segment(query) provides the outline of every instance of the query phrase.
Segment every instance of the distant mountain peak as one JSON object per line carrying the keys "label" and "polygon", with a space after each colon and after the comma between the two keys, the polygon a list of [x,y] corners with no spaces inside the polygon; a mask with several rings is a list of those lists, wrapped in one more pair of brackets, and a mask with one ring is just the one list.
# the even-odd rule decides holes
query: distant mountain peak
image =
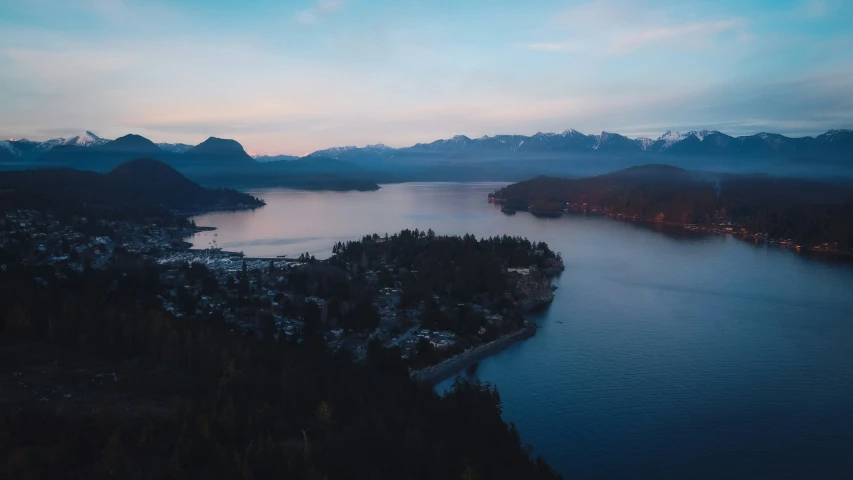
{"label": "distant mountain peak", "polygon": [[194,146],[182,143],[176,143],[172,144],[168,143],[157,143],[156,145],[163,150],[168,152],[180,154],[184,153]]}
{"label": "distant mountain peak", "polygon": [[108,150],[123,151],[131,151],[143,154],[155,154],[161,150],[150,140],[142,136],[135,134],[128,134],[111,141],[103,144],[103,148]]}
{"label": "distant mountain peak", "polygon": [[225,139],[212,136],[193,148],[193,150],[202,149],[211,149],[229,151],[238,151],[245,154],[245,151],[240,143],[232,139]]}
{"label": "distant mountain peak", "polygon": [[719,134],[720,132],[713,130],[706,130],[702,129],[704,130],[695,131],[691,131],[686,135],[690,136],[691,135],[695,137],[700,141],[703,141],[705,137],[706,137],[713,134]]}
{"label": "distant mountain peak", "polygon": [[677,143],[683,140],[689,136],[689,134],[683,134],[679,132],[674,132],[668,129],[665,133],[660,136],[658,140],[664,142],[662,146],[661,145],[661,150],[665,150]]}
{"label": "distant mountain peak", "polygon": [[229,161],[234,160],[241,162],[252,162],[254,161],[245,151],[240,143],[232,139],[224,139],[216,137],[209,137],[208,139],[194,147],[187,150],[183,155],[189,158],[198,158],[206,156],[217,158],[220,161],[227,158]]}
{"label": "distant mountain peak", "polygon": [[383,150],[396,150],[392,147],[390,147],[382,143],[376,143],[378,144],[366,145],[365,147],[366,149]]}
{"label": "distant mountain peak", "polygon": [[110,141],[100,137],[89,130],[87,130],[82,133],[66,140],[63,144],[66,145],[82,146],[85,147],[102,145]]}
{"label": "distant mountain peak", "polygon": [[656,141],[652,139],[647,137],[639,137],[635,139],[635,140],[639,145],[641,149],[645,151],[649,149],[655,142]]}
{"label": "distant mountain peak", "polygon": [[14,155],[19,156],[20,152],[12,146],[10,141],[0,141],[0,148],[2,148],[9,151],[10,152]]}
{"label": "distant mountain peak", "polygon": [[[100,146],[110,142],[110,140],[102,138],[90,131],[88,130],[74,136],[68,137],[61,137],[48,140],[39,144],[39,149],[45,151],[55,146],[61,145],[66,146],[91,147]],[[29,140],[22,139],[22,141],[27,141]]]}
{"label": "distant mountain peak", "polygon": [[116,144],[136,144],[155,145],[150,140],[140,135],[136,134],[127,134],[112,141],[111,143]]}
{"label": "distant mountain peak", "polygon": [[846,137],[853,137],[853,130],[847,129],[832,129],[817,137],[831,143],[838,141],[842,141]]}
{"label": "distant mountain peak", "polygon": [[211,136],[207,139],[198,145],[210,144],[219,145],[240,146],[242,151],[242,146],[235,140],[231,139],[227,139]]}
{"label": "distant mountain peak", "polygon": [[607,141],[610,134],[606,131],[602,131],[599,135],[593,135],[595,142],[592,148],[596,150],[600,149],[603,144]]}
{"label": "distant mountain peak", "polygon": [[349,151],[358,150],[358,146],[350,145],[349,146],[335,147],[330,148],[313,152],[308,156],[315,157],[326,157],[336,159],[342,154]]}

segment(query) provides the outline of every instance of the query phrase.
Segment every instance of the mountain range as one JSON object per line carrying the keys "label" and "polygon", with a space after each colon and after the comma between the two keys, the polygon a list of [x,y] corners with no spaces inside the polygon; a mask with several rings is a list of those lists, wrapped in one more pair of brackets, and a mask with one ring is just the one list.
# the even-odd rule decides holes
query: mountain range
{"label": "mountain range", "polygon": [[211,137],[198,145],[155,143],[141,135],[129,134],[113,140],[103,139],[88,131],[85,135],[39,142],[25,140],[11,140],[0,143],[0,164],[7,169],[19,169],[60,167],[106,172],[130,160],[145,158],[160,160],[193,180],[206,186],[251,188],[284,187],[331,190],[375,190],[379,186],[370,178],[372,174],[353,164],[323,157],[284,159],[272,159],[263,163],[250,157],[236,140]]}
{"label": "mountain range", "polygon": [[571,128],[561,133],[537,133],[533,135],[500,135],[471,138],[461,135],[402,148],[395,148],[380,144],[362,147],[348,146],[320,150],[300,158],[286,155],[250,156],[237,141],[212,137],[195,146],[182,143],[155,143],[139,135],[129,134],[114,140],[106,140],[89,131],[72,137],[35,142],[24,139],[0,142],[0,163],[20,168],[35,166],[61,166],[106,171],[127,160],[144,157],[162,160],[197,181],[207,184],[247,187],[294,186],[301,188],[366,189],[378,188],[375,183],[417,180],[478,180],[513,181],[541,174],[576,176],[603,173],[644,163],[664,163],[688,168],[738,172],[742,171],[825,177],[853,178],[853,130],[831,130],[814,137],[791,137],[770,133],[734,137],[715,130],[692,131],[684,133],[668,131],[657,138],[632,138],[616,133],[585,134]]}
{"label": "mountain range", "polygon": [[542,174],[573,177],[594,175],[642,164],[663,163],[692,169],[747,173],[761,172],[792,176],[853,179],[853,130],[831,130],[815,137],[787,137],[779,134],[765,133],[734,137],[715,130],[692,131],[684,133],[668,131],[657,138],[630,138],[621,134],[606,132],[590,135],[571,129],[560,133],[537,133],[533,135],[505,135],[485,136],[473,139],[462,135],[403,148],[393,148],[381,145],[339,147],[317,151],[309,155],[332,158],[353,163],[374,171],[398,174],[413,180],[451,181],[456,180],[481,181],[487,180],[514,181]]}
{"label": "mountain range", "polygon": [[[474,139],[461,135],[428,143],[419,143],[409,147],[395,148],[380,144],[361,147],[351,146],[335,147],[312,152],[306,157],[324,157],[339,159],[361,155],[378,156],[391,156],[399,152],[430,152],[453,153],[490,151],[519,154],[549,152],[584,153],[663,153],[677,155],[721,156],[732,155],[764,157],[809,156],[837,156],[848,159],[853,151],[853,129],[835,129],[814,137],[788,137],[780,134],[766,133],[735,137],[715,130],[690,131],[685,133],[668,131],[656,139],[645,137],[632,138],[616,133],[584,134],[572,128],[561,133],[537,133],[531,136],[519,135],[503,135],[485,136]],[[211,137],[197,146],[181,143],[153,143],[138,135],[128,135],[115,140],[104,139],[88,130],[78,135],[37,142],[23,139],[0,142],[0,147],[16,157],[23,157],[32,152],[44,153],[56,147],[77,147],[86,148],[108,146],[124,148],[132,142],[150,151],[192,155],[207,154],[263,161],[296,160],[301,157],[289,155],[263,155],[249,156],[237,141]]]}
{"label": "mountain range", "polygon": [[485,136],[474,139],[461,135],[428,143],[420,143],[410,147],[396,149],[382,145],[371,145],[361,148],[350,146],[321,150],[310,154],[341,159],[361,155],[392,155],[398,152],[439,152],[449,154],[484,152],[507,153],[521,156],[534,153],[586,153],[659,154],[705,156],[746,156],[772,158],[781,157],[813,156],[850,158],[853,151],[853,130],[831,130],[815,137],[787,137],[779,134],[767,133],[734,137],[715,130],[692,131],[684,133],[668,131],[656,139],[641,137],[633,139],[617,133],[584,134],[571,128],[561,133],[537,133],[531,136],[517,135],[505,135]]}

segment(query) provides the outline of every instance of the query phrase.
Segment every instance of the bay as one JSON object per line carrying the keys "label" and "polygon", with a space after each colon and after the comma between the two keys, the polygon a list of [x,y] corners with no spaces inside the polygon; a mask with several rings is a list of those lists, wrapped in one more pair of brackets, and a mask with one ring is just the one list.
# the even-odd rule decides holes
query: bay
{"label": "bay", "polygon": [[[331,254],[332,244],[374,233],[392,233],[405,228],[432,229],[440,234],[519,235],[546,242],[563,256],[567,270],[554,282],[559,288],[552,306],[532,316],[542,325],[537,335],[481,362],[461,375],[496,383],[503,399],[505,419],[515,423],[524,441],[568,478],[853,478],[853,268],[850,263],[823,261],[773,247],[753,245],[731,237],[699,235],[672,229],[655,229],[600,217],[569,216],[544,220],[525,213],[505,215],[485,198],[501,184],[386,184],[378,192],[305,192],[279,189],[250,192],[265,199],[268,206],[249,212],[218,212],[194,218],[198,225],[217,227],[190,240],[199,248],[216,245],[252,256],[297,256],[304,251],[323,259]],[[450,379],[436,387],[440,392],[449,387]]]}

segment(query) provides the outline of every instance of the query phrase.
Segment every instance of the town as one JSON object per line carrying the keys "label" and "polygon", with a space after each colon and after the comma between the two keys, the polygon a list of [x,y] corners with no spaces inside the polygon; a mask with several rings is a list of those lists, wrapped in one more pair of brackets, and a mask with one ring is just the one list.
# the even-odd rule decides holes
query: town
{"label": "town", "polygon": [[530,326],[524,319],[524,312],[554,299],[550,278],[564,269],[561,257],[543,245],[512,237],[478,240],[473,237],[440,237],[431,232],[405,231],[391,236],[367,235],[361,241],[335,245],[331,259],[319,261],[305,253],[298,258],[249,258],[238,252],[225,252],[213,242],[205,249],[192,249],[184,239],[204,228],[178,217],[154,223],[73,216],[63,219],[33,210],[7,210],[0,231],[0,245],[4,256],[33,266],[52,267],[59,277],[66,268],[80,273],[85,269],[128,269],[144,265],[156,265],[162,290],[159,297],[165,310],[178,318],[226,323],[236,335],[249,335],[274,342],[300,344],[308,336],[321,337],[331,351],[344,351],[357,361],[365,358],[369,342],[379,342],[387,348],[397,348],[415,372]]}
{"label": "town", "polygon": [[[564,214],[599,215],[632,222],[640,222],[679,227],[689,231],[720,235],[731,235],[737,238],[758,244],[765,243],[769,245],[784,248],[790,248],[799,252],[807,249],[792,238],[781,238],[772,236],[764,232],[752,232],[745,224],[725,215],[724,211],[707,222],[702,224],[677,222],[668,220],[661,214],[651,219],[644,218],[637,214],[626,214],[618,212],[616,208],[583,202],[566,202],[562,209],[538,210],[532,206],[522,208],[535,216],[546,217],[558,217]],[[839,249],[839,242],[824,242],[808,246],[808,251],[838,254],[846,253]],[[522,207],[505,206],[500,209],[505,213],[513,214]],[[504,200],[489,193],[488,199],[489,203],[502,204]]]}

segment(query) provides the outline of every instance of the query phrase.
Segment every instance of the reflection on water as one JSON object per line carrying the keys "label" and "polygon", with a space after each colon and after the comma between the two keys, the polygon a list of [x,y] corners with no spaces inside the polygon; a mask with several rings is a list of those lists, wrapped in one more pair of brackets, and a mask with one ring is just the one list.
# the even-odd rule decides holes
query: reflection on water
{"label": "reflection on water", "polygon": [[407,228],[432,229],[439,233],[489,235],[512,234],[546,242],[563,255],[567,270],[555,282],[559,288],[552,306],[534,315],[542,327],[535,336],[485,360],[461,374],[493,382],[500,388],[505,417],[516,424],[524,440],[568,478],[853,478],[853,267],[850,263],[820,262],[785,250],[748,243],[725,236],[703,235],[678,229],[649,227],[597,217],[570,216],[541,220],[523,212],[509,217],[485,200],[498,184],[406,184],[386,186],[377,192],[326,193],[274,190],[257,192],[269,205],[253,212],[217,213],[196,218],[198,224],[219,227],[192,240],[202,248],[216,235],[220,246],[258,256],[295,255],[307,251],[320,257],[329,255],[333,243]]}
{"label": "reflection on water", "polygon": [[219,246],[227,250],[240,251],[253,256],[296,256],[306,251],[320,258],[328,257],[335,242],[359,239],[366,234],[391,233],[405,228],[432,229],[438,233],[470,232],[480,234],[502,234],[501,218],[493,218],[494,206],[486,203],[486,195],[505,184],[467,184],[463,189],[457,184],[428,183],[421,184],[388,185],[376,192],[304,192],[281,189],[255,191],[249,192],[266,200],[268,206],[249,212],[219,212],[196,217],[197,225],[218,227],[216,231],[200,233],[190,240],[198,248],[205,248],[215,237]]}

